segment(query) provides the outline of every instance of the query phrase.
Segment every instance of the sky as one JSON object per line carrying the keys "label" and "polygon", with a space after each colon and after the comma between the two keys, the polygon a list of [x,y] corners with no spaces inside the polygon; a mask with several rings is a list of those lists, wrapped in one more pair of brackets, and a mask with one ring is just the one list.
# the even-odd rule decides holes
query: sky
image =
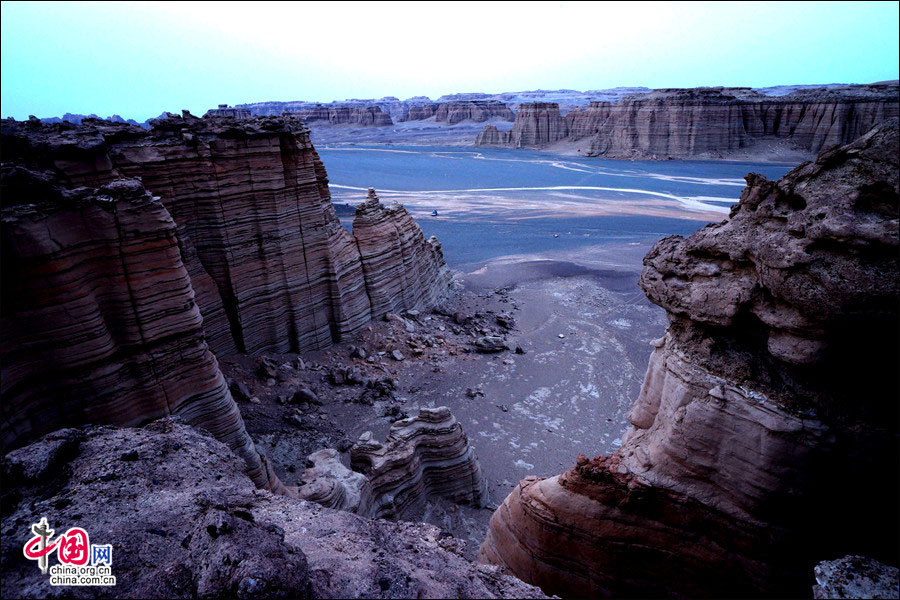
{"label": "sky", "polygon": [[143,119],[187,109],[197,115],[218,104],[279,100],[329,101],[356,98],[431,96],[465,92],[493,93],[539,89],[600,89],[620,86],[687,87],[723,85],[761,87],[784,84],[863,83],[899,78],[898,2],[751,2],[673,3],[581,2],[435,3],[423,2],[309,3],[221,2],[39,3],[3,1],[1,24],[2,117],[59,116],[66,112]]}

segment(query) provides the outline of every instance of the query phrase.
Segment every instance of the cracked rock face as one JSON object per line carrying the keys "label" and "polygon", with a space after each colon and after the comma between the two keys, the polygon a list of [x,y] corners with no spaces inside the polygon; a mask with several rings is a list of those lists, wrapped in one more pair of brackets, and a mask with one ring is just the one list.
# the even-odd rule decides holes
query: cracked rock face
{"label": "cracked rock face", "polygon": [[[894,118],[848,145],[824,153],[773,183],[753,174],[730,218],[685,237],[664,238],[648,253],[640,283],[650,299],[667,310],[671,324],[664,338],[657,341],[620,450],[612,456],[580,457],[575,468],[555,478],[524,480],[495,513],[479,556],[552,593],[579,596],[610,595],[802,595],[808,593],[808,573],[818,560],[852,551],[897,564],[898,305],[900,301],[898,123]],[[863,493],[846,478],[867,482]]]}
{"label": "cracked rock face", "polygon": [[241,473],[240,460],[224,445],[175,419],[164,419],[139,430],[98,427],[61,430],[3,457],[2,571],[0,577],[5,597],[45,597],[54,591],[36,565],[22,556],[22,545],[30,535],[30,526],[43,514],[56,527],[85,526],[92,542],[113,545],[116,588],[55,588],[70,597],[171,598],[176,597],[301,598],[410,597],[509,598],[544,598],[540,590],[499,572],[496,567],[476,565],[463,558],[457,539],[442,537],[436,526],[369,519],[258,489]]}

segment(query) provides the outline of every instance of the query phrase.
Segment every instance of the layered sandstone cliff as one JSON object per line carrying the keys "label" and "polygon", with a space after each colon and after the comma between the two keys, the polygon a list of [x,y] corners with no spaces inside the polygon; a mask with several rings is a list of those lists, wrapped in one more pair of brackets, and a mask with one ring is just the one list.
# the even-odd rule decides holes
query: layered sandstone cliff
{"label": "layered sandstone cliff", "polygon": [[352,334],[377,315],[434,304],[448,291],[449,274],[436,239],[427,240],[403,208],[385,208],[373,197],[359,214],[355,237],[340,225],[330,201],[324,169],[309,141],[307,129],[297,119],[199,119],[186,115],[156,121],[150,133],[136,127],[89,120],[82,125],[3,122],[3,311],[0,329],[2,360],[2,448],[9,449],[59,427],[89,423],[133,425],[173,413],[213,433],[245,460],[250,477],[263,488],[285,491],[249,437],[212,353],[303,350],[323,347]]}
{"label": "layered sandstone cliff", "polygon": [[409,111],[400,121],[424,120],[433,116],[436,121],[451,125],[466,121],[483,122],[493,120],[500,120],[513,121],[515,116],[505,103],[487,100],[469,100],[461,101],[440,102],[410,106]]}
{"label": "layered sandstone cliff", "polygon": [[[524,480],[494,514],[480,557],[552,592],[573,596],[807,594],[808,575],[816,561],[853,552],[897,564],[897,340],[900,263],[898,256],[900,193],[898,121],[894,118],[849,145],[824,153],[775,182],[753,174],[729,219],[683,238],[675,236],[661,240],[647,256],[640,284],[651,300],[667,310],[671,326],[653,351],[642,391],[628,418],[632,424],[616,454],[586,459],[559,477]],[[864,492],[848,480],[864,482]]]}
{"label": "layered sandstone cliff", "polygon": [[894,83],[829,89],[825,88],[799,90],[783,96],[769,96],[747,88],[660,89],[649,93],[629,96],[618,102],[591,102],[589,107],[572,110],[565,115],[565,126],[541,127],[544,122],[560,122],[553,106],[535,105],[531,113],[519,113],[510,140],[485,138],[475,143],[517,147],[550,145],[563,140],[574,143],[588,155],[615,158],[720,158],[738,155],[777,156],[778,151],[792,150],[812,156],[830,146],[849,143],[880,122],[898,116],[898,86]]}
{"label": "layered sandstone cliff", "polygon": [[116,180],[98,189],[82,188],[70,191],[60,187],[50,174],[35,173],[19,166],[2,166],[3,311],[0,320],[0,364],[2,368],[2,448],[14,447],[63,425],[90,423],[136,424],[174,414],[211,432],[244,460],[247,472],[258,486],[282,492],[286,491],[250,438],[203,333],[203,323],[176,237],[176,225],[163,205],[134,180]]}
{"label": "layered sandstone cliff", "polygon": [[[297,351],[323,347],[354,333],[372,318],[382,316],[381,305],[398,311],[433,302],[444,294],[450,279],[438,244],[425,240],[405,211],[386,210],[378,202],[367,206],[355,238],[341,226],[331,205],[325,170],[309,140],[308,130],[297,118],[199,119],[187,114],[154,121],[151,130],[89,119],[82,125],[3,122],[4,159],[56,170],[69,186],[100,185],[122,176],[140,177],[148,190],[159,196],[177,224],[188,270],[198,283],[197,296],[208,340],[214,352]],[[390,273],[381,272],[381,264],[368,264],[382,255],[404,257],[403,268],[387,262]],[[380,298],[374,307],[371,296]]]}

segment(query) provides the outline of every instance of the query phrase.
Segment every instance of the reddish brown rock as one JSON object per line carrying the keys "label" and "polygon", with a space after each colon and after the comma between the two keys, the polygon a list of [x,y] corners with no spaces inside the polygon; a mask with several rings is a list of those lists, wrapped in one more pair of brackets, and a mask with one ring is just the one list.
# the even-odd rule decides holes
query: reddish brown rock
{"label": "reddish brown rock", "polygon": [[64,190],[48,175],[37,174],[20,167],[4,165],[2,173],[3,311],[0,321],[0,364],[2,368],[2,448],[15,447],[59,427],[86,423],[132,425],[175,414],[215,435],[244,460],[247,473],[259,487],[285,492],[284,488],[250,438],[203,333],[202,320],[176,238],[176,226],[165,207],[134,180],[118,180],[97,189]]}
{"label": "reddish brown rock", "polygon": [[493,516],[480,556],[551,592],[569,595],[801,595],[807,593],[810,568],[823,557],[856,552],[897,564],[897,422],[898,304],[900,300],[898,122],[893,118],[847,146],[820,154],[816,162],[799,166],[776,183],[753,174],[730,218],[685,237],[664,238],[648,253],[640,283],[650,299],[667,310],[671,324],[664,338],[657,342],[639,398],[628,417],[632,424],[616,454],[591,460],[581,457],[576,468],[557,478],[524,480]]}
{"label": "reddish brown rock", "polygon": [[[432,302],[445,294],[447,279],[439,246],[425,241],[405,211],[391,211],[379,221],[401,233],[379,238],[377,226],[364,244],[369,255],[404,256],[403,268],[392,264],[390,276],[370,267],[364,271],[357,240],[340,225],[330,201],[325,170],[309,139],[308,129],[294,117],[245,119],[216,118],[198,119],[187,114],[154,121],[150,132],[131,126],[88,119],[82,125],[3,122],[4,159],[56,170],[70,185],[101,185],[120,176],[141,177],[146,187],[160,198],[177,223],[189,273],[198,277],[197,297],[208,339],[216,352],[296,351],[324,347],[355,333],[365,323],[384,314],[373,308],[367,292],[380,297],[380,304],[392,305],[394,310],[418,307],[408,301]],[[410,269],[408,280],[418,288],[406,290],[403,269]],[[405,246],[378,247],[380,240]],[[391,225],[393,215],[401,220]]]}
{"label": "reddish brown rock", "polygon": [[487,125],[476,137],[475,145],[478,146],[504,147],[510,145],[511,141],[511,135],[510,131],[499,131],[494,125]]}
{"label": "reddish brown rock", "polygon": [[434,236],[426,240],[410,215],[402,206],[395,204],[386,207],[381,204],[374,190],[370,188],[366,201],[358,205],[353,223],[353,236],[357,244],[365,282],[365,288],[373,316],[378,316],[433,305],[445,295],[450,283],[450,273],[444,261],[440,243]]}

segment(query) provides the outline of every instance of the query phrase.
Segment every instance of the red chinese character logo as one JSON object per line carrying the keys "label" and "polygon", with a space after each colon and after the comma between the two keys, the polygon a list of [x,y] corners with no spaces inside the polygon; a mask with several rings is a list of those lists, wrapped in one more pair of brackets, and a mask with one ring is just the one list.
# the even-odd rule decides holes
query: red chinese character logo
{"label": "red chinese character logo", "polygon": [[90,543],[89,542],[88,533],[82,528],[74,527],[58,538],[58,558],[62,564],[81,566],[88,564]]}

